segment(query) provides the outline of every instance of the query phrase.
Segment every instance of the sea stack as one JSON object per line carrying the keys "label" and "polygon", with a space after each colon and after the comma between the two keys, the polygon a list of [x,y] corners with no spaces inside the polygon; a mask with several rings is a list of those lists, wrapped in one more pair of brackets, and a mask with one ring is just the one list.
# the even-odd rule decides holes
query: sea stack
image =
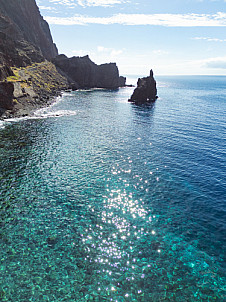
{"label": "sea stack", "polygon": [[154,102],[158,97],[157,98],[157,93],[156,82],[153,75],[153,71],[151,69],[150,71],[150,76],[141,78],[138,79],[137,86],[134,91],[131,97],[131,98],[127,101],[132,102],[138,105],[143,104]]}

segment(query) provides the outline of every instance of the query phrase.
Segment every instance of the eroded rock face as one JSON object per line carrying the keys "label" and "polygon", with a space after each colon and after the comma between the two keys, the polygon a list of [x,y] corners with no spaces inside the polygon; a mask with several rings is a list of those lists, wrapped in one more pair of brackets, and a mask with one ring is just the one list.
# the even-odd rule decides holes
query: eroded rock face
{"label": "eroded rock face", "polygon": [[40,14],[39,10],[36,4],[35,0],[0,0],[0,65],[15,66],[19,67],[29,65],[34,62],[40,62],[46,59],[50,60],[58,54],[57,48],[53,42],[49,27],[47,23]]}
{"label": "eroded rock face", "polygon": [[14,75],[13,72],[10,67],[9,67],[5,65],[4,66],[0,66],[0,81],[1,81],[9,76],[13,76]]}
{"label": "eroded rock face", "polygon": [[134,91],[130,99],[129,98],[129,102],[133,102],[136,104],[143,104],[153,102],[157,99],[157,93],[156,82],[153,75],[153,71],[151,69],[150,74],[150,76],[138,79],[137,86]]}
{"label": "eroded rock face", "polygon": [[2,82],[0,84],[0,112],[1,110],[2,109],[9,110],[13,108],[13,99],[14,85],[12,83]]}
{"label": "eroded rock face", "polygon": [[60,72],[67,76],[70,82],[78,88],[104,88],[113,89],[124,86],[119,76],[119,72],[117,67],[115,63],[110,63],[106,64],[98,65],[91,61],[88,55],[83,57],[75,57],[69,58],[64,55],[60,55],[52,60]]}
{"label": "eroded rock face", "polygon": [[119,79],[119,87],[125,87],[126,85],[126,77],[120,76]]}

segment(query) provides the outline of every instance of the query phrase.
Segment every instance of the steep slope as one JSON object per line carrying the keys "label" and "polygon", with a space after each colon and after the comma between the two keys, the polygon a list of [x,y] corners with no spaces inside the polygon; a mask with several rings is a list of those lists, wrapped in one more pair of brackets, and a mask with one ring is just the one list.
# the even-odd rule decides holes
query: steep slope
{"label": "steep slope", "polygon": [[91,61],[88,56],[68,58],[64,55],[58,56],[58,51],[53,41],[48,24],[41,15],[35,0],[0,0],[0,117],[19,116],[27,115],[38,107],[44,106],[49,103],[49,99],[59,94],[61,90],[69,89],[88,88],[117,88],[125,85],[125,78],[119,76],[118,67],[113,63],[98,65]]}
{"label": "steep slope", "polygon": [[34,62],[39,62],[44,61],[44,59],[50,60],[58,54],[57,48],[53,42],[48,24],[42,17],[36,4],[35,0],[0,0],[0,65],[15,66],[17,67],[30,65]]}

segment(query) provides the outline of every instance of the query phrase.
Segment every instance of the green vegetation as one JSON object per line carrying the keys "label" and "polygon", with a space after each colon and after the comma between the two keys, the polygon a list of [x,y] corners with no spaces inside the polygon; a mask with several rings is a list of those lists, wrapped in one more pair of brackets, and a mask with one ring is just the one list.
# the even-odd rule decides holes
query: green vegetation
{"label": "green vegetation", "polygon": [[67,85],[67,80],[57,72],[55,65],[50,62],[46,61],[41,63],[35,63],[30,66],[18,68],[12,68],[14,75],[7,78],[8,82],[16,83],[20,84],[21,89],[29,88],[33,90],[36,94],[40,95],[44,94],[45,95],[54,95],[58,91],[64,89]]}
{"label": "green vegetation", "polygon": [[13,76],[7,77],[7,81],[10,82],[16,82],[20,81],[20,80],[19,76],[15,75]]}

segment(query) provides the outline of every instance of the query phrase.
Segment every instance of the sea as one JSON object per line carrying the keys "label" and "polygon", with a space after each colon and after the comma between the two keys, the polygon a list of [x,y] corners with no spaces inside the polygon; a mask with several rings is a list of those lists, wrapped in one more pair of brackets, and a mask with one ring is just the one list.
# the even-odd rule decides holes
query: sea
{"label": "sea", "polygon": [[226,76],[156,76],[159,99],[153,104],[138,106],[127,101],[135,88],[127,87],[116,90],[94,89],[63,93],[50,107],[37,110],[33,116],[1,121],[0,129],[0,301],[24,302],[33,301],[67,302],[104,301],[122,302],[131,301],[151,302],[166,301],[186,302],[206,301],[225,301],[226,202]]}

